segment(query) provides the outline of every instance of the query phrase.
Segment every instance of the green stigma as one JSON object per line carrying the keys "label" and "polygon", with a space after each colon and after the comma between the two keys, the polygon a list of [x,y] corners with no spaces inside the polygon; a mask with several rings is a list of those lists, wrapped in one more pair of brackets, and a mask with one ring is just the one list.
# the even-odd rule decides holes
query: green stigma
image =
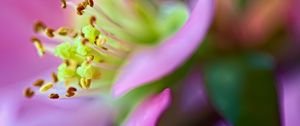
{"label": "green stigma", "polygon": [[73,58],[76,53],[76,51],[74,47],[69,43],[67,42],[65,42],[59,45],[55,48],[55,56],[57,56],[63,59],[69,59]]}
{"label": "green stigma", "polygon": [[71,79],[76,77],[76,73],[75,69],[72,68],[65,63],[61,64],[58,68],[58,78],[60,81],[64,81],[71,80]]}
{"label": "green stigma", "polygon": [[84,26],[82,29],[83,34],[84,32],[84,37],[88,39],[90,43],[91,41],[91,43],[95,42],[96,38],[100,35],[100,32],[91,25],[86,25],[88,26]]}
{"label": "green stigma", "polygon": [[83,78],[90,79],[96,78],[98,72],[98,75],[100,75],[100,73],[99,69],[95,68],[97,67],[94,67],[91,65],[85,62],[79,67],[78,67],[76,71],[79,76]]}

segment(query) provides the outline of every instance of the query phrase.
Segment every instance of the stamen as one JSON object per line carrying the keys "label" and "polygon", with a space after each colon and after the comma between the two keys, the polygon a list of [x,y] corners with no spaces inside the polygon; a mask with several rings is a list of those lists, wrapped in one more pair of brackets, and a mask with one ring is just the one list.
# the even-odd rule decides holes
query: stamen
{"label": "stamen", "polygon": [[42,86],[39,91],[42,93],[44,93],[51,89],[51,87],[52,89],[54,85],[52,83],[48,83],[48,84]]}
{"label": "stamen", "polygon": [[34,25],[34,29],[35,33],[38,33],[44,31],[46,29],[46,25],[41,21],[36,21]]}
{"label": "stamen", "polygon": [[103,61],[98,63],[94,62],[92,64],[93,66],[103,68],[107,70],[117,70],[118,68],[118,66],[111,65],[106,63],[103,62],[105,61]]}
{"label": "stamen", "polygon": [[55,84],[56,83],[58,82],[58,78],[56,73],[52,72],[51,76],[52,74],[52,80]]}
{"label": "stamen", "polygon": [[34,91],[30,88],[29,87],[25,89],[23,93],[25,97],[30,98],[32,98],[34,95]]}
{"label": "stamen", "polygon": [[77,10],[77,14],[81,16],[82,14],[83,16],[84,11],[86,8],[88,4],[86,1],[84,1],[80,3],[79,4],[76,9]]}
{"label": "stamen", "polygon": [[45,54],[45,50],[41,42],[38,38],[34,37],[33,36],[31,40],[32,42],[35,46],[38,52],[39,56],[43,56]]}
{"label": "stamen", "polygon": [[77,89],[73,87],[69,87],[67,91],[66,97],[70,97],[74,96],[76,91],[77,91]]}
{"label": "stamen", "polygon": [[111,19],[102,9],[100,5],[99,6],[97,2],[96,1],[94,9],[97,11],[95,12],[101,14],[104,18],[105,19],[112,24],[120,28],[122,28],[122,26]]}
{"label": "stamen", "polygon": [[46,28],[46,34],[49,38],[53,38],[54,36],[54,30],[50,28]]}
{"label": "stamen", "polygon": [[49,95],[49,98],[52,99],[59,99],[59,95],[57,94],[53,93]]}
{"label": "stamen", "polygon": [[39,87],[43,86],[44,82],[44,80],[40,79],[36,80],[33,84],[33,86],[38,87]]}
{"label": "stamen", "polygon": [[94,6],[94,1],[92,0],[86,0],[89,6],[92,7]]}
{"label": "stamen", "polygon": [[67,6],[66,0],[61,0],[61,6],[64,10]]}
{"label": "stamen", "polygon": [[94,56],[88,56],[86,59],[87,63],[89,64],[94,60]]}
{"label": "stamen", "polygon": [[113,40],[117,42],[121,45],[123,46],[121,47],[124,47],[128,49],[129,49],[133,48],[133,44],[132,44],[128,42],[124,41],[121,39],[112,34],[113,33],[108,32],[99,26],[100,25],[95,24],[95,28],[97,29],[106,36]]}
{"label": "stamen", "polygon": [[84,89],[88,89],[91,85],[92,80],[90,79],[81,78],[80,81],[80,86]]}
{"label": "stamen", "polygon": [[70,30],[69,29],[65,27],[62,27],[57,30],[57,31],[59,35],[64,36],[68,35],[68,34]]}
{"label": "stamen", "polygon": [[91,22],[89,22],[91,26],[96,27],[94,25],[96,22],[96,17],[94,16],[92,16],[89,21]]}
{"label": "stamen", "polygon": [[86,45],[93,49],[97,52],[101,54],[105,54],[117,57],[124,58],[125,58],[126,55],[125,54],[121,54],[108,50],[108,48],[104,47],[100,47],[90,44],[88,44]]}

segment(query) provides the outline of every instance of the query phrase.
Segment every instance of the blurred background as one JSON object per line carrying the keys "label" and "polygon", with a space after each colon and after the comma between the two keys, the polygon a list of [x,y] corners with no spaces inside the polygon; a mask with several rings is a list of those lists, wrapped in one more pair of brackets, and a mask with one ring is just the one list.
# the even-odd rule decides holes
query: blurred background
{"label": "blurred background", "polygon": [[[215,13],[212,24],[204,41],[190,59],[183,65],[171,74],[156,83],[169,83],[174,93],[174,97],[171,105],[159,120],[158,126],[225,126],[229,125],[248,126],[277,126],[281,125],[292,126],[298,126],[300,122],[300,16],[300,0],[215,0]],[[32,79],[31,77],[38,75],[48,70],[57,64],[57,60],[52,57],[46,57],[42,60],[37,56],[34,48],[30,42],[30,36],[33,34],[32,29],[32,25],[37,19],[45,21],[45,23],[55,27],[68,25],[68,12],[61,10],[59,2],[54,2],[51,0],[30,0],[31,2],[17,0],[1,1],[0,14],[1,18],[0,23],[0,90],[4,93],[6,89],[15,88],[22,88],[25,86],[17,84],[21,82]],[[0,100],[3,103],[8,101],[3,95]],[[5,113],[0,114],[0,119]]]}

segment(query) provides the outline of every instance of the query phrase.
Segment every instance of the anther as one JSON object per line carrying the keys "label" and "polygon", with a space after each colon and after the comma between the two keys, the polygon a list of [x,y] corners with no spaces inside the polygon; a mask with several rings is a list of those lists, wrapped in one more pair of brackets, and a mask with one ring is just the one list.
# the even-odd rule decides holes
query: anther
{"label": "anther", "polygon": [[103,38],[99,39],[96,39],[98,40],[93,43],[97,46],[101,46],[103,45],[107,42],[107,38]]}
{"label": "anther", "polygon": [[59,95],[54,93],[52,94],[50,94],[49,97],[51,99],[58,99],[59,97]]}
{"label": "anther", "polygon": [[92,56],[88,56],[86,59],[86,61],[89,65],[94,59],[94,56],[90,55]]}
{"label": "anther", "polygon": [[66,95],[66,97],[71,97],[75,95],[75,93],[73,92],[67,92]]}
{"label": "anther", "polygon": [[62,27],[57,30],[59,35],[64,36],[68,35],[69,29],[64,27]]}
{"label": "anther", "polygon": [[64,10],[67,6],[66,0],[61,0],[61,6]]}
{"label": "anther", "polygon": [[91,83],[92,80],[90,79],[81,78],[80,81],[80,86],[84,89],[88,89],[90,87]]}
{"label": "anther", "polygon": [[86,1],[90,7],[93,7],[94,5],[94,1],[92,0],[86,0]]}
{"label": "anther", "polygon": [[67,65],[65,66],[70,66],[70,61],[68,60],[64,60],[64,63]]}
{"label": "anther", "polygon": [[84,38],[85,36],[86,35],[82,32],[80,32],[80,36]]}
{"label": "anther", "polygon": [[24,96],[28,98],[32,98],[34,95],[34,91],[30,88],[29,87],[25,89],[23,93],[24,93]]}
{"label": "anther", "polygon": [[104,50],[107,51],[109,49],[105,47],[100,47]]}
{"label": "anther", "polygon": [[76,92],[78,90],[74,87],[69,87],[67,91],[68,92]]}
{"label": "anther", "polygon": [[95,27],[95,25],[94,25],[96,22],[96,17],[94,16],[92,16],[89,21],[89,22],[91,26]]}
{"label": "anther", "polygon": [[77,6],[76,11],[77,9],[77,14],[79,15],[83,15],[84,11],[86,8],[88,4],[85,0],[84,2],[82,2]]}
{"label": "anther", "polygon": [[77,91],[77,89],[73,87],[69,87],[66,94],[66,97],[70,97],[74,96],[76,91]]}
{"label": "anther", "polygon": [[35,46],[38,52],[39,56],[43,56],[45,54],[45,50],[41,42],[38,38],[34,37],[33,36],[31,40],[32,42]]}
{"label": "anther", "polygon": [[83,38],[85,39],[82,39],[81,43],[82,45],[86,45],[89,41],[87,38]]}
{"label": "anther", "polygon": [[46,34],[49,38],[53,38],[54,36],[54,30],[50,28],[46,28]]}
{"label": "anther", "polygon": [[58,78],[56,73],[52,72],[51,77],[52,75],[52,80],[55,84],[56,83],[58,82]]}
{"label": "anther", "polygon": [[69,34],[69,36],[73,37],[71,38],[75,38],[79,35],[78,34],[75,30],[71,30]]}
{"label": "anther", "polygon": [[38,87],[39,87],[43,86],[44,82],[44,80],[40,79],[36,80],[33,84],[33,86]]}
{"label": "anther", "polygon": [[52,87],[53,89],[53,84],[52,83],[48,83],[48,84],[42,86],[39,91],[42,93],[44,93],[51,89]]}
{"label": "anther", "polygon": [[37,33],[44,31],[46,29],[46,25],[42,22],[40,21],[36,21],[34,25],[34,31]]}

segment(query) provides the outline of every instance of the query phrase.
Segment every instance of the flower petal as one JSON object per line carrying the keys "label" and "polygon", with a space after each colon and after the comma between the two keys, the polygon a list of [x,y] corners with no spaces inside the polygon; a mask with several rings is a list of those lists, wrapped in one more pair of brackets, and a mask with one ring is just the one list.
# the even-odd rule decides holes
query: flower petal
{"label": "flower petal", "polygon": [[0,72],[0,85],[14,83],[32,76],[32,75],[52,66],[53,66],[53,58],[45,57],[46,59],[42,60],[39,58],[34,47],[30,42],[30,38],[33,34],[33,24],[37,19],[41,20],[46,21],[45,23],[50,26],[57,26],[64,23],[65,19],[62,12],[60,8],[59,1],[54,1],[50,0],[46,1],[36,0],[23,1],[15,0],[8,0],[10,1],[1,2],[0,13],[1,17],[0,24],[1,29],[0,30],[1,35],[0,39],[1,43],[0,50],[0,60],[1,58],[0,67],[1,71]]}
{"label": "flower petal", "polygon": [[212,17],[214,4],[213,0],[198,0],[194,8],[188,21],[179,32],[168,40],[157,47],[158,48],[136,50],[130,58],[126,66],[122,70],[115,84],[114,83],[113,91],[115,96],[120,96],[131,90],[136,87],[140,86],[151,81],[159,79],[165,75],[173,71],[177,67],[181,65],[196,49],[203,39],[207,31]]}
{"label": "flower petal", "polygon": [[129,119],[124,123],[124,126],[155,126],[156,122],[157,122],[158,118],[163,111],[167,108],[170,102],[171,98],[170,89],[165,89],[163,92],[158,95],[151,97],[147,99],[139,105],[136,109],[131,115]]}
{"label": "flower petal", "polygon": [[299,93],[300,87],[300,70],[298,67],[298,71],[281,75],[280,78],[282,82],[281,88],[282,86],[283,90],[282,96],[280,97],[284,98],[281,100],[282,104],[283,116],[283,124],[287,126],[298,126],[300,122],[299,118],[300,114],[300,108],[299,104],[300,98],[300,91]]}

